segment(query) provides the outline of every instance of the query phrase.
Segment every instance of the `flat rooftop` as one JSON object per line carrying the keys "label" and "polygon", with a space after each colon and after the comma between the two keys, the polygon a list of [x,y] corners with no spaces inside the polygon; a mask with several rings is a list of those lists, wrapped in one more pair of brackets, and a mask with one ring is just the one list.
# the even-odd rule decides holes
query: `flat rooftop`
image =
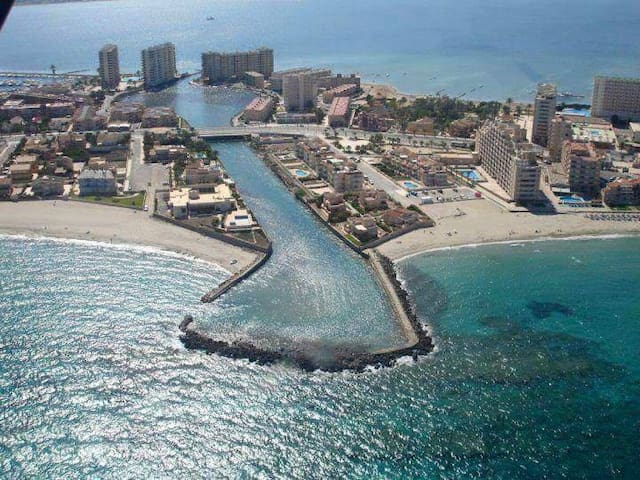
{"label": "flat rooftop", "polygon": [[595,125],[584,123],[574,123],[572,126],[572,131],[574,139],[583,141],[599,143],[614,144],[616,143],[616,136],[611,126],[605,125]]}

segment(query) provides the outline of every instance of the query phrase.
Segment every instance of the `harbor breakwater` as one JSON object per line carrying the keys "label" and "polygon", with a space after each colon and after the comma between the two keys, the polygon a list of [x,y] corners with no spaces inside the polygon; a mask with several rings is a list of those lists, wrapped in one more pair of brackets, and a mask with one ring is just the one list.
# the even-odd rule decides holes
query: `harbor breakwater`
{"label": "harbor breakwater", "polygon": [[[387,367],[395,365],[398,359],[410,356],[415,361],[433,351],[433,342],[424,325],[420,323],[409,295],[398,278],[394,265],[389,259],[375,251],[368,257],[381,287],[390,301],[395,316],[408,342],[403,347],[380,350],[371,352],[348,345],[329,346],[307,341],[285,341],[265,338],[249,340],[238,340],[216,339],[210,334],[201,332],[193,328],[193,317],[187,314],[180,325],[181,334],[180,339],[186,348],[237,359],[245,359],[263,365],[270,365],[281,362],[294,364],[305,371],[321,370],[331,372],[348,370],[361,372],[368,367]],[[212,302],[262,267],[268,259],[269,255],[264,255],[258,262],[249,267],[246,271],[231,278],[217,289],[203,296],[202,302]]]}
{"label": "harbor breakwater", "polygon": [[215,339],[192,328],[194,318],[187,315],[179,326],[182,333],[180,339],[186,348],[237,359],[245,359],[263,365],[271,365],[277,363],[289,363],[309,372],[320,370],[329,372],[348,371],[361,372],[370,367],[378,368],[394,366],[400,358],[409,357],[416,361],[422,356],[430,354],[434,348],[432,339],[417,317],[414,306],[408,293],[397,276],[394,265],[387,257],[375,253],[382,274],[386,276],[392,290],[384,289],[393,305],[401,327],[408,337],[405,347],[371,352],[348,345],[320,346],[315,342],[305,341],[291,342],[283,342],[278,339],[233,340]]}

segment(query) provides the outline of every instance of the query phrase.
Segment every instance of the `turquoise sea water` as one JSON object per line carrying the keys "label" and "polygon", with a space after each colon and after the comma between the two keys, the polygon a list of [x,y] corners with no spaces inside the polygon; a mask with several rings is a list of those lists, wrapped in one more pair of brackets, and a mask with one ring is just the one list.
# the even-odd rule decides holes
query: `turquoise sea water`
{"label": "turquoise sea water", "polygon": [[640,400],[639,339],[639,239],[550,242],[482,247],[423,255],[401,263],[400,271],[416,300],[419,317],[432,325],[439,352],[423,362],[361,374],[309,374],[284,366],[265,367],[184,350],[177,340],[176,320],[187,306],[201,316],[209,307],[198,304],[199,293],[226,274],[203,263],[146,251],[1,237],[0,246],[0,476],[7,478],[149,477],[272,478],[638,478]]}
{"label": "turquoise sea water", "polygon": [[0,36],[0,70],[47,70],[53,62],[61,72],[97,68],[97,52],[104,43],[113,42],[119,45],[123,70],[133,72],[140,68],[140,51],[147,46],[168,40],[176,44],[179,70],[199,70],[201,53],[208,50],[240,50],[266,45],[275,49],[277,69],[305,65],[328,66],[337,71],[358,71],[366,80],[393,84],[408,93],[434,93],[444,88],[447,94],[482,99],[532,99],[531,91],[539,81],[556,81],[561,89],[589,95],[594,74],[601,73],[635,76],[640,74],[636,60],[640,55],[640,4],[634,0],[564,0],[460,1],[440,0],[364,1],[313,0],[299,1],[277,0],[186,0],[182,2],[163,0],[119,0],[115,2],[91,2],[14,8]]}

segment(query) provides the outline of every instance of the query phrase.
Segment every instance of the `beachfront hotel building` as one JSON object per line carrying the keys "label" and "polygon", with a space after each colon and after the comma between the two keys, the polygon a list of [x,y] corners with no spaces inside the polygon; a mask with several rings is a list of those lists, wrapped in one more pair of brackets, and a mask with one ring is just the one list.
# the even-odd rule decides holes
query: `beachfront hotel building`
{"label": "beachfront hotel building", "polygon": [[107,44],[99,52],[99,73],[102,83],[103,88],[110,89],[112,90],[117,88],[121,79],[120,75],[118,51],[117,45]]}
{"label": "beachfront hotel building", "polygon": [[640,205],[640,178],[634,179],[620,179],[610,183],[603,189],[602,194],[604,203],[609,206],[617,206]]}
{"label": "beachfront hotel building", "polygon": [[526,131],[514,123],[497,120],[489,120],[477,131],[476,144],[477,152],[484,169],[515,202],[524,202],[538,199],[539,194],[540,170],[536,158],[536,148],[533,144],[526,142]]}
{"label": "beachfront hotel building", "polygon": [[263,47],[258,49],[244,52],[206,52],[202,54],[202,77],[204,82],[210,84],[232,80],[242,80],[247,72],[255,72],[260,74],[267,78],[272,75],[274,63],[273,50],[268,48]]}
{"label": "beachfront hotel building", "polygon": [[339,87],[345,85],[356,85],[357,89],[360,89],[361,85],[361,78],[357,74],[353,73],[346,76],[339,73],[334,76],[329,75],[329,76],[320,81],[319,85],[323,88],[331,89]]}
{"label": "beachfront hotel building", "polygon": [[197,189],[186,187],[170,191],[168,204],[175,219],[183,219],[193,215],[210,215],[229,212],[235,208],[236,204],[230,186],[223,184],[212,186],[207,186],[206,192],[201,188]]}
{"label": "beachfront hotel building", "polygon": [[90,168],[88,167],[83,169],[78,178],[79,192],[80,196],[95,195],[102,195],[109,196],[117,194],[117,185],[116,178],[112,170],[107,168]]}
{"label": "beachfront hotel building", "polygon": [[601,162],[595,150],[593,144],[587,142],[573,141],[565,141],[562,150],[561,163],[564,170],[567,174],[569,178],[569,187],[571,192],[584,194],[590,196],[597,195],[600,189],[600,182]]}
{"label": "beachfront hotel building", "polygon": [[144,49],[141,54],[142,60],[142,70],[145,89],[155,88],[173,81],[177,78],[176,59],[175,46],[171,43],[165,43],[163,44],[154,46]]}
{"label": "beachfront hotel building", "polygon": [[535,100],[532,138],[532,142],[538,145],[547,146],[549,138],[551,122],[555,116],[557,101],[557,89],[555,84],[538,84],[537,94]]}
{"label": "beachfront hotel building", "polygon": [[591,111],[592,116],[610,119],[611,117],[616,116],[621,120],[640,120],[640,79],[621,78],[615,77],[595,76],[594,82]]}

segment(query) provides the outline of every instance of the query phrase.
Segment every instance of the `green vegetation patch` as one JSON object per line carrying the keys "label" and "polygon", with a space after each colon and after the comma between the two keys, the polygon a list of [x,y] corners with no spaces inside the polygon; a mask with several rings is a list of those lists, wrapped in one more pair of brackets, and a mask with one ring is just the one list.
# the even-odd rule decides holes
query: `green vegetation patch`
{"label": "green vegetation patch", "polygon": [[115,196],[111,197],[93,196],[87,196],[77,197],[78,200],[102,204],[137,208],[142,209],[144,205],[144,200],[145,194],[141,192],[131,196]]}
{"label": "green vegetation patch", "polygon": [[346,234],[345,237],[347,240],[357,247],[360,247],[362,244],[358,239],[351,234]]}

